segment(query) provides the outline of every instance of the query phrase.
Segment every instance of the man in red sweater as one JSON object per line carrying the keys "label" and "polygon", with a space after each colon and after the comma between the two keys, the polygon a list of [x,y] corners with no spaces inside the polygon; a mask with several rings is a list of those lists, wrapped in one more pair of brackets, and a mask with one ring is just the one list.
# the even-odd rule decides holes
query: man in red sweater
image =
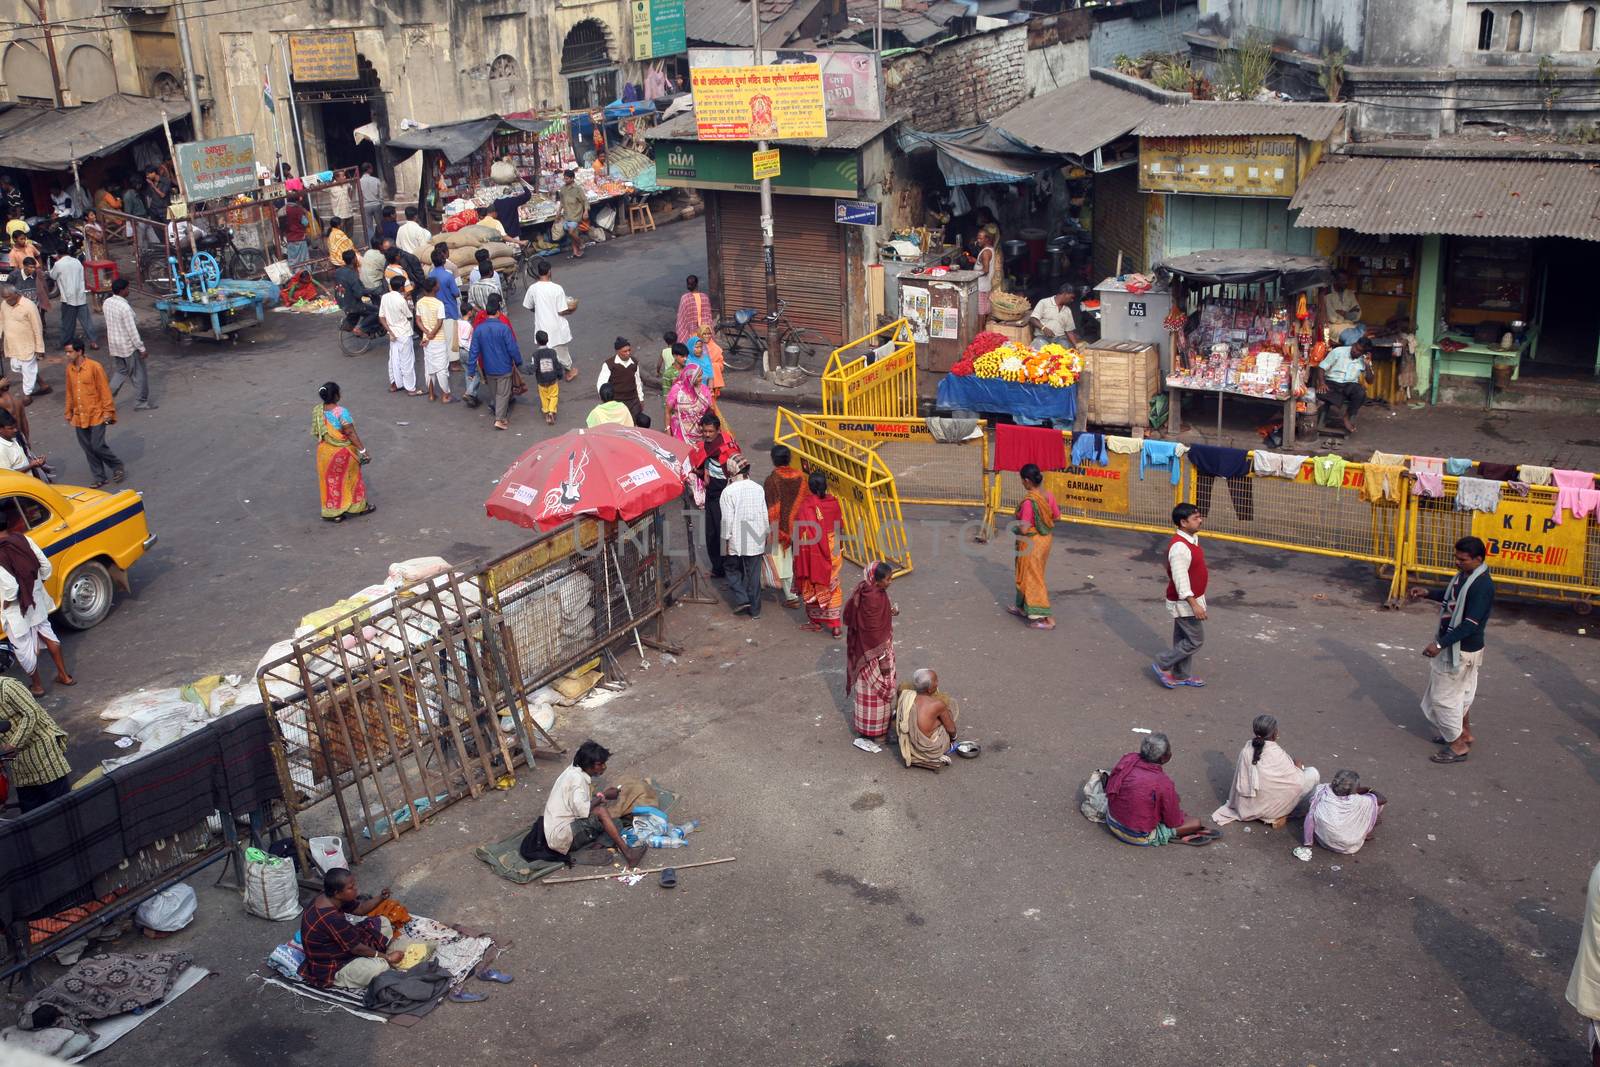
{"label": "man in red sweater", "polygon": [[1205,684],[1203,680],[1190,674],[1192,657],[1202,647],[1204,639],[1204,621],[1207,617],[1205,597],[1208,581],[1208,572],[1204,552],[1198,541],[1198,534],[1205,517],[1194,504],[1182,503],[1173,508],[1172,519],[1177,529],[1168,544],[1165,555],[1165,566],[1168,576],[1165,598],[1168,611],[1173,619],[1173,647],[1157,657],[1151,666],[1159,681],[1167,690],[1182,686],[1199,687]]}

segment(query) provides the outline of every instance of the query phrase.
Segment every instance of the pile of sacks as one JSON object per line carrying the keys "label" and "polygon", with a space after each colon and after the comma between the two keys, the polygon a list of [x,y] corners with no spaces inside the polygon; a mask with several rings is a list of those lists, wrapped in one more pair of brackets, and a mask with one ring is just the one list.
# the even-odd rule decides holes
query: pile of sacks
{"label": "pile of sacks", "polygon": [[496,228],[483,223],[475,223],[450,232],[443,232],[434,237],[433,244],[444,244],[449,250],[449,262],[464,289],[476,261],[476,253],[480,248],[488,251],[495,271],[511,271],[517,269],[516,246],[506,241],[502,232]]}

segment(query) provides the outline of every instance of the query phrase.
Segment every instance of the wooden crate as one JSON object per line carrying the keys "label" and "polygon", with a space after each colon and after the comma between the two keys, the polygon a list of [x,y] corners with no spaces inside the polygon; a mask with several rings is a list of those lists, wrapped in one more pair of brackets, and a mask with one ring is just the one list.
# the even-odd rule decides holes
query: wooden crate
{"label": "wooden crate", "polygon": [[1000,334],[1025,347],[1031,346],[1033,338],[1031,324],[1025,321],[1019,324],[1010,324],[991,320],[984,329]]}
{"label": "wooden crate", "polygon": [[1079,402],[1084,408],[1088,423],[1135,427],[1147,426],[1150,399],[1161,389],[1159,347],[1142,342],[1115,342],[1101,341],[1081,351],[1088,376],[1085,390],[1080,391]]}

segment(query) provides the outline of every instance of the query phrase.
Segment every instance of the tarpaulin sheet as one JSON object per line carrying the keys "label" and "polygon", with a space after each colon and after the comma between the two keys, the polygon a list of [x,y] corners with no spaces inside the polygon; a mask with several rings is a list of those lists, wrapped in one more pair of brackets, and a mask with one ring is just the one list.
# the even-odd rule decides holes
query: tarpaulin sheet
{"label": "tarpaulin sheet", "polygon": [[78,108],[52,110],[0,137],[0,156],[6,166],[35,171],[69,171],[74,160],[81,161],[111,154],[161,126],[164,110],[169,121],[176,121],[189,115],[188,103],[175,100],[160,100],[117,94]]}
{"label": "tarpaulin sheet", "polygon": [[1063,162],[1064,156],[1028,149],[986,125],[939,133],[926,133],[910,129],[902,130],[898,136],[902,150],[909,152],[922,147],[934,147],[939,168],[948,185],[1010,183],[1030,180],[1037,174]]}
{"label": "tarpaulin sheet", "polygon": [[1072,421],[1076,414],[1076,386],[1064,387],[1018,383],[959,375],[947,375],[938,385],[936,407],[942,411],[964,410],[981,413],[1003,413],[1035,420],[1056,419]]}
{"label": "tarpaulin sheet", "polygon": [[384,147],[398,157],[418,151],[433,150],[441,152],[450,163],[457,163],[471,155],[484,145],[503,121],[497,114],[483,117],[437,124],[423,128],[408,130],[384,142]]}
{"label": "tarpaulin sheet", "polygon": [[1328,261],[1318,257],[1294,255],[1268,249],[1218,249],[1192,253],[1157,264],[1156,276],[1164,282],[1176,277],[1191,287],[1266,282],[1278,282],[1282,293],[1291,294],[1322,287],[1331,287],[1331,269]]}

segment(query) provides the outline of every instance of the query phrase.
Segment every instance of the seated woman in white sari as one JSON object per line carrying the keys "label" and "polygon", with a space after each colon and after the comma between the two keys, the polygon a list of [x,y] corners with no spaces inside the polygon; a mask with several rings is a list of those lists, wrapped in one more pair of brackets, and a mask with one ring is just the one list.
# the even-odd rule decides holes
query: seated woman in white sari
{"label": "seated woman in white sari", "polygon": [[1230,822],[1256,820],[1273,824],[1287,817],[1299,807],[1320,781],[1316,768],[1306,768],[1291,758],[1278,743],[1278,723],[1275,717],[1263,714],[1253,721],[1253,738],[1239,753],[1228,803],[1216,810],[1211,818],[1220,826]]}

